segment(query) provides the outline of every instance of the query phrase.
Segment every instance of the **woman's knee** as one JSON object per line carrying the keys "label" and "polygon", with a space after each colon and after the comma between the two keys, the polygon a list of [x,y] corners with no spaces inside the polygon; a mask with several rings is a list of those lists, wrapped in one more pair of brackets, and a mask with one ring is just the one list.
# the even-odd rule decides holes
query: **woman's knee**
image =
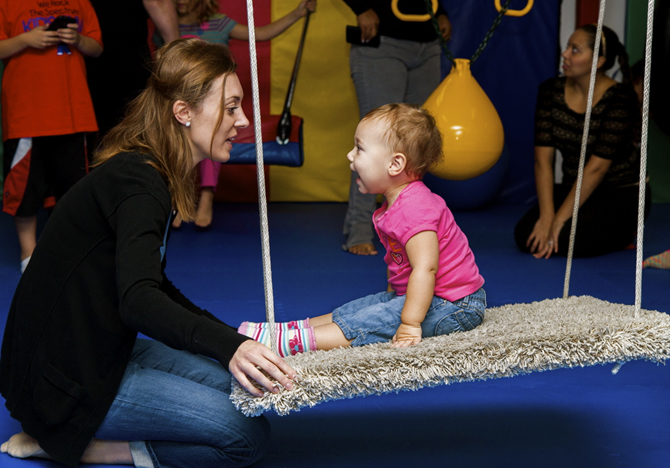
{"label": "woman's knee", "polygon": [[234,434],[227,432],[221,435],[223,441],[228,441],[222,446],[217,448],[221,457],[228,461],[230,466],[245,467],[250,465],[260,460],[266,452],[269,444],[271,431],[269,423],[265,417],[261,416],[259,417],[244,417],[245,420],[243,424],[239,425]]}

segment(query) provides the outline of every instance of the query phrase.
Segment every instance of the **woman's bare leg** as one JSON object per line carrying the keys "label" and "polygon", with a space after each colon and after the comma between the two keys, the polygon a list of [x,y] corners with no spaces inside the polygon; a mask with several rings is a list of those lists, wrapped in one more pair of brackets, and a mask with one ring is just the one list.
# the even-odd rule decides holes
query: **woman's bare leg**
{"label": "woman's bare leg", "polygon": [[[81,459],[81,463],[100,464],[122,464],[131,465],[134,463],[131,455],[129,443],[124,441],[111,441],[94,439],[84,453]],[[34,457],[50,459],[52,458],[42,449],[37,441],[26,433],[22,432],[13,436],[0,447],[0,451],[16,458],[25,458]]]}
{"label": "woman's bare leg", "polygon": [[133,465],[134,463],[131,453],[129,443],[125,441],[119,441],[93,439],[82,456],[81,463],[100,464]]}

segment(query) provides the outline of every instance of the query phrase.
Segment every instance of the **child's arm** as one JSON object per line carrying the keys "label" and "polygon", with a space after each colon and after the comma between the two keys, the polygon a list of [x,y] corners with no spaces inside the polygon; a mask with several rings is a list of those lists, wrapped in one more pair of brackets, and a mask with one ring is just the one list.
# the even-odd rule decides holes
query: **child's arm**
{"label": "child's arm", "polygon": [[38,26],[29,31],[7,39],[0,41],[0,59],[4,59],[12,56],[28,48],[43,49],[59,44],[60,40],[56,31],[46,31],[47,26]]}
{"label": "child's arm", "polygon": [[421,325],[428,311],[434,295],[435,281],[439,260],[439,246],[436,231],[424,231],[415,235],[406,243],[405,248],[412,269],[407,287],[406,298],[401,317],[402,322],[393,338],[393,347],[407,347],[421,342],[422,332]]}
{"label": "child's arm", "polygon": [[57,29],[58,39],[64,43],[75,46],[84,56],[97,57],[104,51],[102,45],[94,39],[78,33],[78,23],[68,24],[67,28]]}
{"label": "child's arm", "polygon": [[[276,21],[267,25],[255,28],[256,41],[267,41],[272,39],[282,33],[302,17],[306,16],[308,11],[314,12],[316,7],[316,0],[302,0],[297,8]],[[230,32],[230,38],[241,40],[249,40],[249,30],[248,25],[236,24]]]}

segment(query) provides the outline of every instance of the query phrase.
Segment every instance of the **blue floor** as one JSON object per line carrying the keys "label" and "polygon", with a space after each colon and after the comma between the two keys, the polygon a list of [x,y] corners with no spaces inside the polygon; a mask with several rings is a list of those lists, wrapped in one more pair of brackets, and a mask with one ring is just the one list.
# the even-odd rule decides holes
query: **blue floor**
{"label": "blue floor", "polygon": [[[670,466],[670,369],[647,362],[635,362],[625,365],[615,377],[606,366],[551,371],[512,378],[460,384],[390,395],[331,402],[284,417],[268,415],[275,433],[268,454],[256,467],[401,467],[412,466],[489,467],[613,467],[666,468]],[[346,301],[385,288],[385,267],[381,257],[355,257],[338,248],[345,204],[304,204],[274,203],[269,206],[275,312],[278,321],[323,314]],[[214,229],[198,233],[188,225],[173,233],[168,252],[168,275],[191,300],[235,326],[242,320],[263,320],[265,312],[257,206],[245,204],[216,204]],[[566,259],[537,260],[516,250],[510,232],[525,208],[521,206],[495,206],[481,210],[454,214],[469,239],[485,281],[490,306],[562,297]],[[573,263],[570,295],[591,295],[611,302],[634,303],[635,252],[631,250],[591,259],[576,259]],[[2,328],[18,276],[18,247],[11,218],[3,214],[0,218],[0,323]],[[670,313],[670,270],[644,270],[642,307]],[[645,229],[645,257],[670,248],[670,205],[654,205]],[[0,467],[14,468],[50,467],[56,464],[41,460],[19,461],[0,454]],[[21,429],[4,408],[0,409],[0,439],[4,440]]]}

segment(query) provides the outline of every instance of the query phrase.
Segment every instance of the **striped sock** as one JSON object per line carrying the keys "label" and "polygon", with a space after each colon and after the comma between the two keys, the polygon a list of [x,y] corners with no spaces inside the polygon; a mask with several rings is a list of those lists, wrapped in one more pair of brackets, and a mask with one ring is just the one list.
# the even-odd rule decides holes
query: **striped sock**
{"label": "striped sock", "polygon": [[[279,329],[285,330],[306,328],[310,328],[309,318],[302,320],[297,320],[286,322],[278,322],[274,325]],[[256,328],[269,328],[269,322],[244,322],[240,325],[240,329],[249,330]],[[240,332],[244,334],[246,333]]]}
{"label": "striped sock", "polygon": [[[276,337],[278,344],[278,353],[282,358],[304,352],[312,351],[317,349],[313,327],[298,329],[276,329]],[[255,340],[271,348],[270,337],[270,329],[261,327],[252,328],[248,327],[242,328],[242,325],[238,330],[238,332]]]}
{"label": "striped sock", "polygon": [[661,253],[650,257],[644,260],[643,265],[644,268],[670,269],[670,250]]}

